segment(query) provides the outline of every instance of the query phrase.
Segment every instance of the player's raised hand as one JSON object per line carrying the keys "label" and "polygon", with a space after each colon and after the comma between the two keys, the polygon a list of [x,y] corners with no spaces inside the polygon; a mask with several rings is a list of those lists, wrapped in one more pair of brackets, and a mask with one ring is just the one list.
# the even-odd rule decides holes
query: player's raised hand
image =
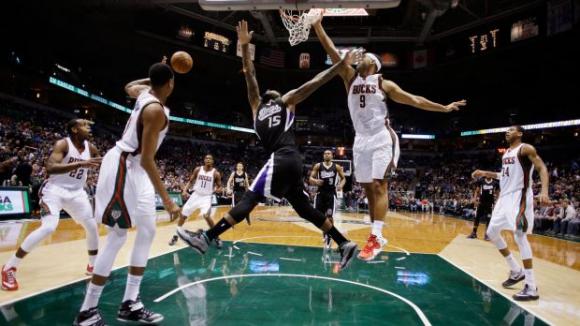
{"label": "player's raised hand", "polygon": [[357,49],[353,49],[349,51],[348,51],[340,62],[347,66],[348,66],[352,65],[356,58],[361,55],[361,51],[363,50]]}
{"label": "player's raised hand", "polygon": [[323,9],[324,10],[319,10],[314,16],[311,21],[311,25],[321,25],[325,10]]}
{"label": "player's raised hand", "polygon": [[243,20],[241,20],[236,28],[238,39],[240,45],[244,45],[250,43],[252,36],[254,32],[252,31],[248,32],[248,26],[247,21]]}
{"label": "player's raised hand", "polygon": [[466,100],[462,100],[460,101],[453,102],[445,106],[445,112],[449,112],[456,111],[461,110],[459,109],[467,104],[467,102]]}
{"label": "player's raised hand", "polygon": [[479,170],[475,170],[472,174],[471,176],[473,179],[477,179],[483,176],[483,171]]}

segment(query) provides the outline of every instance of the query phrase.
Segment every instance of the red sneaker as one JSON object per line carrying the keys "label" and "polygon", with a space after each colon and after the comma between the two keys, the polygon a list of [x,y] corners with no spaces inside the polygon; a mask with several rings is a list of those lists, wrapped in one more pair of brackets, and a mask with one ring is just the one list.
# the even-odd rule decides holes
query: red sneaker
{"label": "red sneaker", "polygon": [[87,276],[91,276],[93,274],[94,266],[89,264],[87,264],[85,275],[86,274]]}
{"label": "red sneaker", "polygon": [[15,276],[16,268],[13,267],[7,270],[4,270],[4,266],[3,265],[1,275],[2,273],[2,289],[8,291],[14,291],[18,290],[18,283]]}
{"label": "red sneaker", "polygon": [[383,238],[379,238],[375,235],[371,234],[369,237],[365,246],[360,252],[358,258],[365,261],[370,261],[374,259],[382,250],[382,249],[387,242],[387,240]]}

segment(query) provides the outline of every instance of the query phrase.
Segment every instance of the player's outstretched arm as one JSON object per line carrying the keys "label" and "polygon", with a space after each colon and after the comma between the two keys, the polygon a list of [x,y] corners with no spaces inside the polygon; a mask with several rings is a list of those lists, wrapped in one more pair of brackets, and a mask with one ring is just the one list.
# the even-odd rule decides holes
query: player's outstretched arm
{"label": "player's outstretched arm", "polygon": [[155,160],[155,155],[160,132],[165,126],[167,119],[164,112],[164,108],[159,103],[153,103],[143,109],[141,115],[143,130],[141,140],[141,165],[146,172],[157,193],[161,198],[164,206],[170,215],[171,220],[179,217],[181,210],[171,199],[160,177]]}
{"label": "player's outstretched arm", "polygon": [[307,98],[320,87],[329,81],[341,71],[347,68],[352,61],[353,55],[353,51],[350,51],[344,58],[334,65],[318,74],[311,80],[307,82],[298,88],[290,91],[282,96],[282,101],[290,107],[295,106]]}
{"label": "player's outstretched arm", "polygon": [[253,31],[248,32],[248,26],[246,20],[241,20],[236,28],[238,39],[242,49],[242,53],[243,71],[245,76],[248,92],[248,99],[252,109],[253,114],[255,117],[261,99],[255,69],[249,53],[249,44],[252,38]]}
{"label": "player's outstretched arm", "polygon": [[413,106],[413,107],[428,111],[448,113],[449,112],[456,111],[467,104],[466,100],[461,100],[445,105],[433,102],[421,96],[414,95],[403,90],[395,83],[389,80],[383,80],[381,87],[387,95],[395,102],[407,105]]}
{"label": "player's outstretched arm", "polygon": [[136,98],[144,91],[148,91],[151,87],[151,86],[149,78],[143,78],[145,79],[141,79],[133,81],[129,83],[125,86],[125,91],[128,96],[132,98]]}
{"label": "player's outstretched arm", "polygon": [[521,155],[528,157],[534,166],[540,177],[541,183],[541,191],[538,197],[540,203],[545,205],[550,204],[550,201],[548,193],[549,185],[549,175],[546,166],[534,147],[528,144],[524,144],[521,149]]}
{"label": "player's outstretched arm", "polygon": [[[341,59],[340,55],[333,42],[327,34],[322,25],[323,12],[322,14],[321,12],[312,25],[314,28],[315,32],[327,54],[329,55],[333,64],[339,63]],[[350,82],[356,73],[354,69],[349,65],[349,67],[343,71],[339,73],[345,83],[346,84]]]}
{"label": "player's outstretched arm", "polygon": [[309,184],[311,185],[320,186],[322,181],[322,180],[317,179],[317,175],[320,167],[320,163],[316,163],[313,167],[309,177]]}
{"label": "player's outstretched arm", "polygon": [[220,173],[216,170],[214,173],[214,178],[215,188],[214,188],[216,193],[221,193],[223,190],[222,184],[222,180],[221,173]]}
{"label": "player's outstretched arm", "polygon": [[339,184],[337,188],[338,191],[342,191],[346,183],[346,178],[343,167],[339,165],[337,165],[336,168],[337,168],[337,172],[340,178],[340,180]]}
{"label": "player's outstretched arm", "polygon": [[46,163],[46,170],[48,174],[62,174],[81,168],[85,167],[92,168],[98,168],[101,162],[101,157],[94,158],[84,161],[79,161],[71,163],[62,163],[64,157],[68,151],[68,144],[64,139],[60,139],[62,140],[57,141],[50,156],[49,157]]}
{"label": "player's outstretched arm", "polygon": [[501,177],[501,172],[496,172],[480,170],[475,170],[472,174],[472,178],[477,179],[477,178],[486,177],[499,180]]}
{"label": "player's outstretched arm", "polygon": [[234,177],[235,171],[231,173],[229,178],[228,179],[226,187],[226,192],[229,194],[233,193],[232,192]]}

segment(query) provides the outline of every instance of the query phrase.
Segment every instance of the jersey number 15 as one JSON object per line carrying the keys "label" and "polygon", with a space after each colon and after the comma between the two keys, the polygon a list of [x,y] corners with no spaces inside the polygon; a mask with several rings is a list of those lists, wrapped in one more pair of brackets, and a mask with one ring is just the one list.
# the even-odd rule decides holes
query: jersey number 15
{"label": "jersey number 15", "polygon": [[281,116],[277,116],[279,115],[275,116],[272,116],[268,118],[268,127],[270,128],[275,127],[279,125],[280,125],[281,121]]}

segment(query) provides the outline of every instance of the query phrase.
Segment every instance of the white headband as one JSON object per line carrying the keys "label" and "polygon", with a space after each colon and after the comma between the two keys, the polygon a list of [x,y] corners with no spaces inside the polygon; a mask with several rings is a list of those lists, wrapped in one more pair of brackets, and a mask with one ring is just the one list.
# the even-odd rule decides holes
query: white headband
{"label": "white headband", "polygon": [[369,53],[366,53],[365,56],[368,56],[373,62],[376,66],[377,70],[378,73],[381,70],[382,66],[380,60],[377,58],[378,57]]}

